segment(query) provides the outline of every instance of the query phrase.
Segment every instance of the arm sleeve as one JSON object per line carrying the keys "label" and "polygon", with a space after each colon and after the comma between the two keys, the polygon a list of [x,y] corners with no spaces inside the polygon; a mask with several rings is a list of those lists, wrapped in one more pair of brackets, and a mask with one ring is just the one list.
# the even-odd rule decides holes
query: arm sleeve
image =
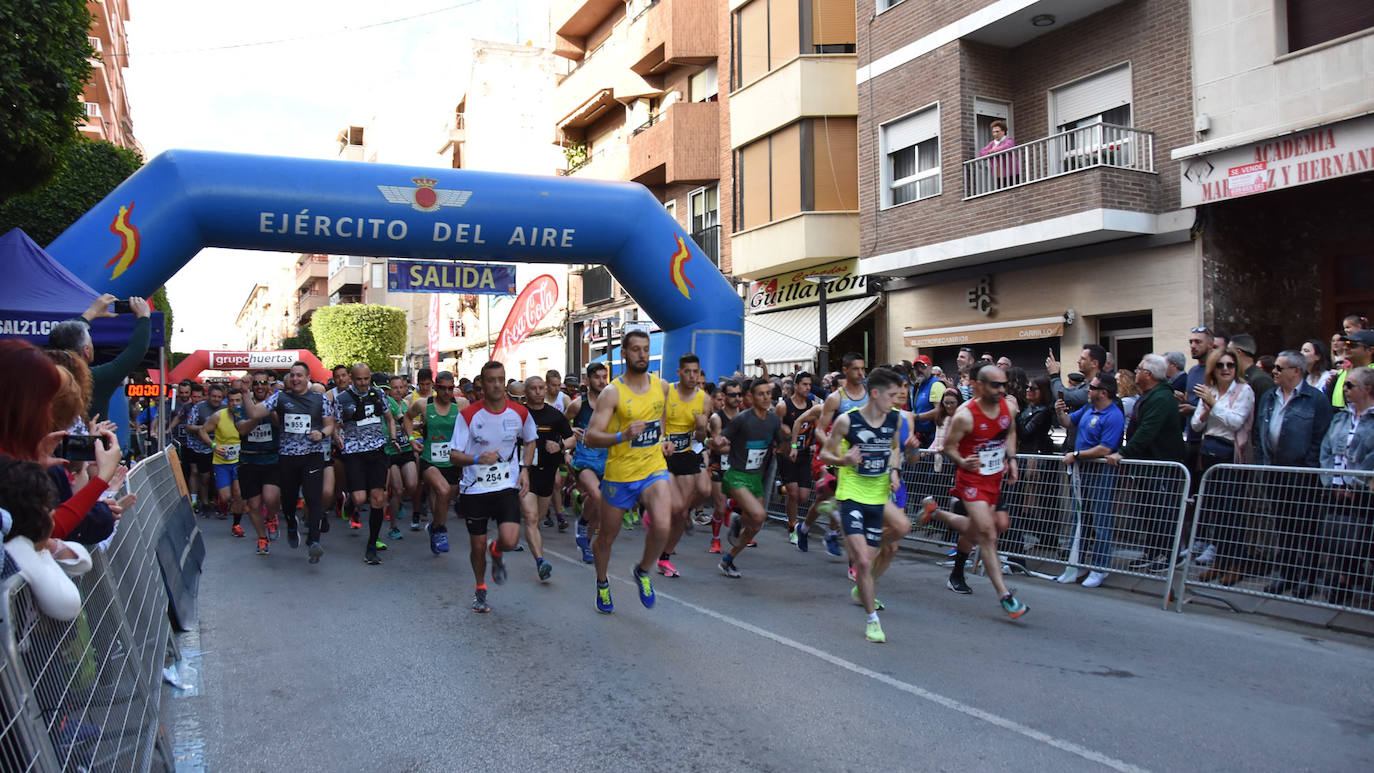
{"label": "arm sleeve", "polygon": [[1028,438],[1041,436],[1050,428],[1051,412],[1044,410],[1035,410],[1030,414],[1024,433]]}
{"label": "arm sleeve", "polygon": [[59,506],[53,514],[54,525],[51,536],[62,539],[76,529],[91,510],[108,486],[106,482],[94,476],[86,486]]}
{"label": "arm sleeve", "polygon": [[1163,406],[1158,400],[1154,401],[1157,405],[1152,405],[1143,398],[1137,405],[1138,424],[1128,443],[1119,450],[1123,457],[1136,458],[1144,456],[1144,449],[1148,449],[1155,441],[1161,431],[1166,431],[1167,406]]}
{"label": "arm sleeve", "polygon": [[538,429],[532,415],[526,410],[519,438],[523,442],[532,442],[536,440],[538,435]]}
{"label": "arm sleeve", "polygon": [[561,437],[565,439],[573,436],[572,428],[570,423],[560,410],[558,419],[554,426],[554,431]]}
{"label": "arm sleeve", "polygon": [[56,562],[69,577],[81,576],[92,568],[93,564],[89,553],[85,546],[76,542],[64,542],[67,548],[71,550],[76,554],[76,558],[64,559],[55,559]]}
{"label": "arm sleeve", "polygon": [[1233,434],[1239,432],[1253,412],[1256,392],[1247,385],[1239,383],[1234,383],[1231,388],[1239,390],[1234,396],[1227,395],[1228,399],[1217,401],[1210,412],[1212,417],[1224,428]]}
{"label": "arm sleeve", "polygon": [[1322,443],[1332,420],[1332,408],[1328,400],[1320,390],[1314,398],[1316,405],[1313,418],[1313,430],[1310,434],[1306,458],[1307,465],[1313,467],[1320,466]]}
{"label": "arm sleeve", "polygon": [[1119,408],[1107,412],[1104,417],[1104,424],[1099,435],[1099,444],[1110,448],[1112,452],[1118,451],[1121,446],[1124,433],[1125,423],[1124,413]]}
{"label": "arm sleeve", "polygon": [[35,550],[31,541],[24,537],[16,537],[5,543],[5,548],[29,586],[39,610],[45,615],[56,620],[67,621],[75,619],[80,612],[81,606],[80,592],[49,552]]}
{"label": "arm sleeve", "polygon": [[134,325],[129,342],[123,351],[109,362],[91,368],[91,373],[93,386],[91,410],[104,414],[115,389],[143,358],[147,352],[149,346],[151,333],[151,318],[145,317],[137,320]]}

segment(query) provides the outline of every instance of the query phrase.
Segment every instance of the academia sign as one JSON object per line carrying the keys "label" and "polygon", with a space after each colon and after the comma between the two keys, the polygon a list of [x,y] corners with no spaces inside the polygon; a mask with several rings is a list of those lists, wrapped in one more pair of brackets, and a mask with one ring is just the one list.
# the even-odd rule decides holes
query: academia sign
{"label": "academia sign", "polygon": [[751,283],[746,307],[750,313],[764,312],[800,306],[816,305],[819,300],[819,284],[814,281],[808,281],[807,277],[823,274],[837,277],[828,284],[827,301],[862,295],[866,293],[866,277],[856,273],[857,259],[852,258],[807,268],[771,277]]}
{"label": "academia sign", "polygon": [[1184,160],[1180,181],[1182,206],[1191,207],[1356,174],[1374,169],[1374,116],[1365,116],[1261,142]]}

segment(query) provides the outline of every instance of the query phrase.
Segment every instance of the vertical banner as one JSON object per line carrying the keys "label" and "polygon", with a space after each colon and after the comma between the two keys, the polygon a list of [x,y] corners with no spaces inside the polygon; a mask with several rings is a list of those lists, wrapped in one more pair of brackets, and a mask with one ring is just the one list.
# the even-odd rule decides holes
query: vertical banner
{"label": "vertical banner", "polygon": [[529,283],[516,299],[503,325],[496,342],[492,359],[503,363],[507,357],[526,340],[539,323],[557,304],[558,294],[558,286],[556,280],[548,274],[537,277]]}
{"label": "vertical banner", "polygon": [[440,332],[441,315],[440,310],[440,302],[441,296],[437,294],[432,294],[430,300],[428,334],[428,355],[430,368],[437,374],[438,370],[438,343]]}

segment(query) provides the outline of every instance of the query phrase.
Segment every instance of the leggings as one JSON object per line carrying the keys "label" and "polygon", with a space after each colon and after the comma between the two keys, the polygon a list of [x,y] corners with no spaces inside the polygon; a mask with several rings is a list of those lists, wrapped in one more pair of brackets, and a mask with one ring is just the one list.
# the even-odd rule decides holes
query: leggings
{"label": "leggings", "polygon": [[319,452],[299,456],[279,455],[279,467],[282,511],[291,526],[297,521],[295,513],[299,494],[303,494],[305,503],[307,532],[307,543],[320,541],[320,525],[323,515],[322,507],[323,457]]}

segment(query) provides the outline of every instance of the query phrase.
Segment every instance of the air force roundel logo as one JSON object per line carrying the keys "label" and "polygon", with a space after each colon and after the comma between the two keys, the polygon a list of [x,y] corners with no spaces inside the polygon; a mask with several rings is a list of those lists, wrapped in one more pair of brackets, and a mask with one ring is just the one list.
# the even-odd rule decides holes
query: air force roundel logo
{"label": "air force roundel logo", "polygon": [[406,204],[419,212],[434,212],[443,207],[463,207],[472,195],[472,191],[464,190],[436,189],[437,180],[423,177],[412,178],[415,187],[392,186],[380,185],[376,186],[388,202],[395,204]]}

